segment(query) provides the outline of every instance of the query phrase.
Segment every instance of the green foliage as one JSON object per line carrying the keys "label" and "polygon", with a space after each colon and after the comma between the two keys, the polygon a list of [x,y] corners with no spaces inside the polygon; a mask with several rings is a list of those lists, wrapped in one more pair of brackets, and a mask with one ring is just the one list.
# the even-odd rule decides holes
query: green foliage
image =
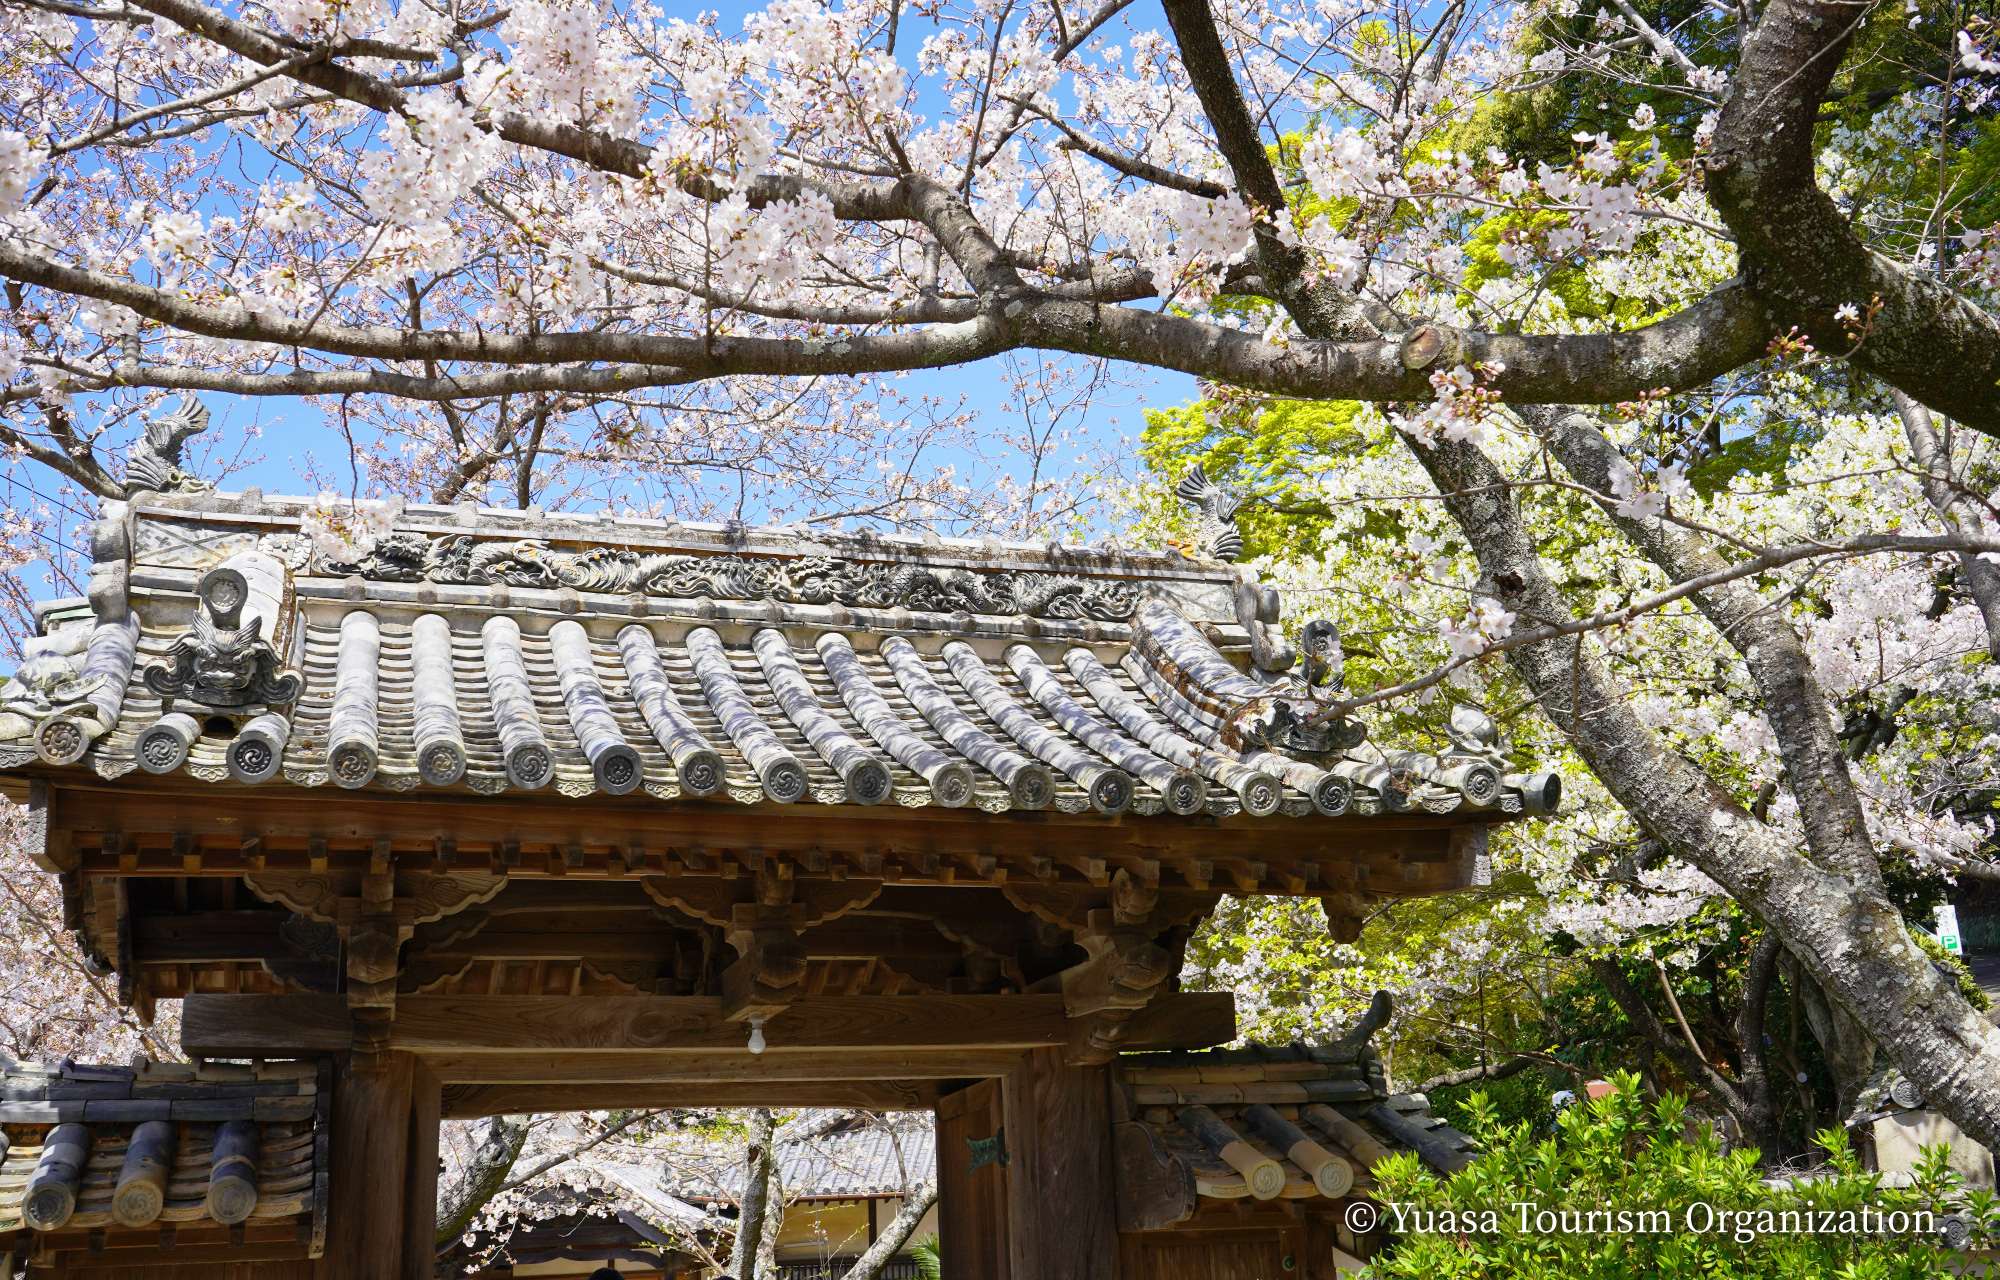
{"label": "green foliage", "polygon": [[935,1234],[930,1234],[919,1239],[911,1246],[910,1253],[918,1268],[920,1275],[926,1280],[941,1280],[941,1254],[939,1237]]}
{"label": "green foliage", "polygon": [[1428,1092],[1432,1113],[1462,1131],[1468,1130],[1478,1113],[1476,1100],[1482,1100],[1494,1118],[1506,1125],[1527,1123],[1537,1136],[1545,1136],[1554,1124],[1553,1089],[1544,1070],[1531,1067],[1503,1080],[1442,1087]]}
{"label": "green foliage", "polygon": [[[1908,1188],[1892,1188],[1862,1171],[1841,1130],[1825,1130],[1818,1136],[1831,1155],[1833,1176],[1798,1185],[1766,1186],[1752,1150],[1723,1153],[1711,1129],[1689,1127],[1685,1099],[1672,1094],[1650,1104],[1629,1072],[1619,1074],[1613,1094],[1566,1109],[1551,1136],[1537,1137],[1527,1121],[1507,1122],[1484,1092],[1470,1101],[1467,1128],[1486,1154],[1447,1181],[1431,1176],[1410,1153],[1376,1167],[1384,1224],[1403,1238],[1371,1274],[1411,1280],[1628,1280],[1762,1280],[1766,1277],[1838,1277],[1842,1280],[1913,1280],[1945,1274],[1949,1254],[1935,1233],[1959,1192],[1941,1149],[1927,1152]],[[1875,1226],[1876,1216],[1905,1214],[1901,1234]]]}
{"label": "green foliage", "polygon": [[1354,422],[1359,408],[1354,402],[1279,402],[1251,407],[1227,407],[1204,401],[1169,409],[1148,411],[1140,448],[1149,469],[1162,477],[1176,479],[1198,462],[1211,479],[1242,494],[1245,503],[1237,518],[1249,556],[1315,557],[1331,513],[1314,494],[1310,482],[1315,474],[1355,457],[1367,444]]}
{"label": "green foliage", "polygon": [[1912,939],[1934,964],[1948,973],[1954,980],[1960,993],[1976,1009],[1983,1011],[1992,1008],[1992,1000],[1978,984],[1962,957],[1949,952],[1937,938],[1920,928],[1910,929]]}

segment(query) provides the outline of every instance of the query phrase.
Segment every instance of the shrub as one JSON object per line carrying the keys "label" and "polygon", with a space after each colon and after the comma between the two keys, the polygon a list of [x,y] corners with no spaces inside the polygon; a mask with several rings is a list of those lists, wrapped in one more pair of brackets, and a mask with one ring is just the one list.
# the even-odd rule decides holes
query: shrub
{"label": "shrub", "polygon": [[[1613,1094],[1565,1109],[1550,1137],[1536,1138],[1530,1121],[1503,1121],[1491,1098],[1477,1094],[1465,1106],[1468,1130],[1485,1154],[1450,1179],[1435,1178],[1408,1152],[1376,1167],[1383,1225],[1401,1238],[1369,1274],[1411,1280],[1630,1280],[1765,1280],[1769,1277],[1825,1277],[1843,1280],[1915,1280],[1947,1274],[1948,1250],[1939,1234],[1963,1196],[1941,1150],[1928,1152],[1909,1187],[1893,1188],[1863,1171],[1840,1129],[1821,1132],[1833,1172],[1815,1181],[1776,1186],[1763,1183],[1754,1150],[1722,1151],[1711,1128],[1702,1125],[1689,1140],[1685,1098],[1673,1094],[1649,1104],[1632,1073],[1617,1073]],[[1989,1221],[1990,1196],[1980,1194],[1971,1220]]]}

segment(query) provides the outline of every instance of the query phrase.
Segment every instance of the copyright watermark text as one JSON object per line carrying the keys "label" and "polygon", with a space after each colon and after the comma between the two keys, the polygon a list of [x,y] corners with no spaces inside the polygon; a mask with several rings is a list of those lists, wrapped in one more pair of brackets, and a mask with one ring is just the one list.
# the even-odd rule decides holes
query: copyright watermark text
{"label": "copyright watermark text", "polygon": [[1929,1235],[1939,1230],[1939,1220],[1931,1211],[1888,1211],[1872,1206],[1834,1208],[1724,1209],[1699,1201],[1676,1207],[1554,1207],[1523,1201],[1504,1206],[1461,1210],[1394,1202],[1380,1206],[1357,1200],[1348,1206],[1343,1219],[1349,1230],[1362,1235],[1382,1226],[1397,1234],[1587,1236],[1687,1234],[1721,1236],[1746,1244],[1766,1236],[1795,1235],[1892,1236]]}

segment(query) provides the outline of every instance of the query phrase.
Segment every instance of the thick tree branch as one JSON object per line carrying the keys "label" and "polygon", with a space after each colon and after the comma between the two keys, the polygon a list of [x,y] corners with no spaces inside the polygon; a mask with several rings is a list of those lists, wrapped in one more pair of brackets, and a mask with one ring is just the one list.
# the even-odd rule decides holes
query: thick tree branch
{"label": "thick tree branch", "polygon": [[1766,1038],[1768,999],[1783,946],[1777,932],[1767,928],[1757,941],[1745,969],[1742,1003],[1736,1022],[1736,1032],[1740,1047],[1740,1089],[1745,1129],[1759,1147],[1767,1165],[1776,1164],[1788,1154],[1776,1113],[1771,1086]]}
{"label": "thick tree branch", "polygon": [[1359,298],[1328,281],[1312,282],[1307,279],[1308,260],[1302,247],[1285,244],[1278,234],[1278,221],[1288,216],[1284,194],[1219,33],[1208,0],[1162,0],[1185,68],[1215,134],[1217,145],[1235,176],[1237,188],[1260,213],[1254,228],[1263,275],[1275,288],[1274,299],[1285,307],[1302,333],[1320,340],[1373,337],[1378,330],[1365,314]]}
{"label": "thick tree branch", "polygon": [[[1899,390],[1892,390],[1892,399],[1909,439],[1914,457],[1923,474],[1922,482],[1926,497],[1947,525],[1970,531],[1983,528],[1982,514],[1975,503],[1955,487],[1950,455],[1940,439],[1928,409]],[[2000,566],[1975,554],[1960,555],[1960,577],[1986,622],[1990,658],[2000,663]]]}
{"label": "thick tree branch", "polygon": [[1462,1085],[1484,1080],[1499,1081],[1507,1079],[1543,1061],[1539,1056],[1518,1055],[1500,1062],[1493,1062],[1439,1074],[1426,1079],[1417,1086],[1415,1092],[1428,1093],[1435,1089]]}
{"label": "thick tree branch", "polygon": [[[981,233],[960,247],[983,278],[1015,282],[990,294],[979,319],[917,331],[826,340],[604,332],[519,334],[338,326],[204,304],[129,279],[50,261],[12,242],[0,242],[0,277],[124,305],[143,317],[187,332],[371,360],[461,362],[524,366],[583,362],[643,365],[675,370],[674,382],[742,374],[801,376],[882,372],[963,363],[1018,348],[1068,351],[1168,368],[1292,399],[1428,400],[1432,392],[1426,370],[1405,364],[1399,343],[1389,341],[1269,343],[1256,334],[1153,311],[1072,300],[1020,285],[1014,269]],[[1756,356],[1767,334],[1763,313],[1738,290],[1726,285],[1693,306],[1653,325],[1623,333],[1546,336],[1463,334],[1464,360],[1504,364],[1506,370],[1489,384],[1505,398],[1587,403],[1629,399],[1656,389],[1701,385]],[[924,205],[964,207],[954,193],[926,181]],[[246,385],[246,394],[296,394],[267,383]],[[370,372],[353,376],[389,389],[394,379]],[[498,392],[498,382],[479,390],[441,399]],[[958,216],[947,207],[940,224]]]}
{"label": "thick tree branch", "polygon": [[435,1244],[446,1247],[461,1237],[481,1211],[502,1189],[529,1136],[530,1128],[524,1116],[494,1116],[461,1177],[444,1188],[435,1231]]}
{"label": "thick tree branch", "polygon": [[1929,406],[1987,434],[2000,435],[2000,321],[1926,271],[1913,270],[1869,249],[1858,226],[1816,183],[1814,133],[1818,111],[1855,31],[1874,6],[1869,0],[1771,0],[1745,45],[1737,78],[1720,116],[1707,166],[1709,197],[1737,239],[1745,281],[1759,297],[1767,300],[1781,325],[1798,325],[1825,351],[1847,350],[1849,325],[1835,313],[1844,305],[1866,308],[1877,298],[1881,307],[1850,361]]}
{"label": "thick tree branch", "polygon": [[907,1194],[898,1212],[874,1243],[859,1256],[843,1276],[841,1280],[873,1280],[909,1239],[930,1209],[938,1200],[938,1186],[934,1179]]}
{"label": "thick tree branch", "polygon": [[[1812,670],[1812,662],[1795,628],[1695,532],[1663,523],[1621,517],[1607,498],[1599,497],[1606,517],[1679,587],[1701,584],[1689,597],[1706,618],[1744,658],[1776,736],[1793,793],[1801,807],[1809,849],[1818,862],[1879,890],[1880,872],[1842,746],[1834,731],[1835,717]],[[1565,469],[1581,483],[1602,496],[1611,493],[1612,466],[1623,459],[1586,413],[1546,407],[1521,407],[1518,415],[1535,428]]]}
{"label": "thick tree branch", "polygon": [[[1882,1043],[1896,1045],[1902,1067],[1937,1106],[1983,1143],[2000,1142],[2000,1029],[1985,1021],[1908,941],[1903,920],[1884,892],[1809,859],[1790,839],[1760,823],[1708,775],[1638,720],[1631,688],[1611,674],[1593,650],[1554,640],[1510,651],[1509,661],[1537,696],[1544,711],[1612,794],[1650,835],[1706,874],[1780,935],[1786,948]],[[1513,611],[1559,623],[1572,616],[1520,519],[1506,479],[1483,453],[1465,443],[1446,440],[1433,449],[1413,445],[1481,565],[1480,589]]]}

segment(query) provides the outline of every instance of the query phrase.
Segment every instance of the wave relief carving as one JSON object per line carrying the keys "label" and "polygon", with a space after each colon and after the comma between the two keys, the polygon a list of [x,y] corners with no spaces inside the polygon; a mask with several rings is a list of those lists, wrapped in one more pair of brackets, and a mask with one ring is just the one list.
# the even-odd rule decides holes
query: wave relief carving
{"label": "wave relief carving", "polygon": [[315,555],[315,571],[334,576],[356,575],[383,581],[557,588],[678,598],[767,599],[781,602],[938,612],[1117,621],[1131,617],[1138,595],[1130,583],[1040,572],[967,570],[915,564],[865,563],[824,556],[784,560],[725,555],[688,555],[605,548],[570,553],[536,540],[478,541],[469,535],[426,536],[399,532],[382,537],[367,555],[350,561]]}

